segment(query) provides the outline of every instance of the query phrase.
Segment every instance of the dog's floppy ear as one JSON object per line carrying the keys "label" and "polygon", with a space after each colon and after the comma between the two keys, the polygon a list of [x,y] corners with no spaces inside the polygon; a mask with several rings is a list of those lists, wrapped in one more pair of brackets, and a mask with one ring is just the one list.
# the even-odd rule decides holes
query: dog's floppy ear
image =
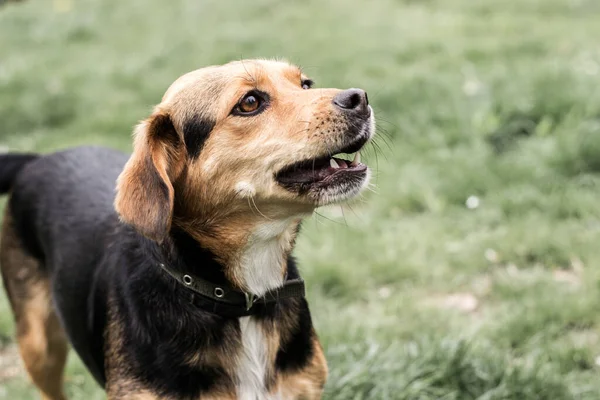
{"label": "dog's floppy ear", "polygon": [[185,148],[182,137],[178,134],[168,113],[157,109],[151,117],[136,126],[133,153],[126,164],[117,181],[117,193],[115,201],[115,208],[122,221],[131,224],[143,235],[160,243],[164,240],[170,228],[172,218],[174,199],[173,181],[181,174],[185,164]]}

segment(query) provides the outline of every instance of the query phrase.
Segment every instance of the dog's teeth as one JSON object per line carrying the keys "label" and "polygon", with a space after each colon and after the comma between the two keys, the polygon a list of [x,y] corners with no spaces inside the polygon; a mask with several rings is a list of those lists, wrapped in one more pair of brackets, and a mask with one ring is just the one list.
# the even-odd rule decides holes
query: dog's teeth
{"label": "dog's teeth", "polygon": [[359,152],[356,152],[353,160],[351,164],[351,166],[356,166],[361,163],[359,162],[361,161],[360,154]]}
{"label": "dog's teeth", "polygon": [[336,161],[335,159],[331,158],[330,161],[330,166],[335,169],[341,168],[340,167]]}

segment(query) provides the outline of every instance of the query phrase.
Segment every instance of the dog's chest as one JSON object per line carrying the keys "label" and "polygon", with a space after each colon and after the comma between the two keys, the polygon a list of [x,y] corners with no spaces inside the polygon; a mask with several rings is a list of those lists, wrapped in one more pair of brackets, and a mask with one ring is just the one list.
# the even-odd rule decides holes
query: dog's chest
{"label": "dog's chest", "polygon": [[273,359],[273,354],[276,350],[272,339],[267,335],[261,322],[251,317],[242,317],[240,321],[242,347],[238,359],[236,370],[237,385],[236,387],[237,395],[239,400],[279,400],[282,398],[275,393],[270,394],[266,387],[266,382],[267,374],[273,373],[272,368],[269,364]]}

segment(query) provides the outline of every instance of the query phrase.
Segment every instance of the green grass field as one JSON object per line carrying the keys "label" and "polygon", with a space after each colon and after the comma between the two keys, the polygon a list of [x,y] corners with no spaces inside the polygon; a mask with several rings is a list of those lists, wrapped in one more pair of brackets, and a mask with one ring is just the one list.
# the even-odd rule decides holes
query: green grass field
{"label": "green grass field", "polygon": [[[181,74],[201,66],[254,57],[283,57],[301,65],[323,87],[361,87],[367,90],[380,122],[379,152],[374,145],[366,159],[376,170],[375,189],[351,207],[324,209],[307,222],[296,252],[307,282],[315,323],[325,347],[331,373],[325,398],[331,400],[388,399],[443,400],[542,399],[600,399],[600,3],[596,0],[309,0],[294,2],[259,0],[248,2],[181,0],[29,0],[0,6],[0,144],[12,150],[45,152],[90,142],[129,150],[132,125],[146,116],[171,82]],[[0,295],[0,399],[37,399],[20,367],[11,338],[14,325],[5,298]],[[66,386],[71,399],[90,400],[105,398],[75,356],[71,353]]]}

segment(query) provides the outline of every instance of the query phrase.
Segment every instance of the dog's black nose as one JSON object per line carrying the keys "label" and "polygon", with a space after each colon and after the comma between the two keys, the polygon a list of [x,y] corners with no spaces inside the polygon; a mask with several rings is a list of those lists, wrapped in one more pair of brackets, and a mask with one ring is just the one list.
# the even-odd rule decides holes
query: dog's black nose
{"label": "dog's black nose", "polygon": [[346,110],[355,112],[363,116],[367,116],[370,114],[370,110],[368,106],[368,99],[367,95],[365,91],[360,89],[347,89],[337,94],[333,99],[333,103],[340,108]]}

